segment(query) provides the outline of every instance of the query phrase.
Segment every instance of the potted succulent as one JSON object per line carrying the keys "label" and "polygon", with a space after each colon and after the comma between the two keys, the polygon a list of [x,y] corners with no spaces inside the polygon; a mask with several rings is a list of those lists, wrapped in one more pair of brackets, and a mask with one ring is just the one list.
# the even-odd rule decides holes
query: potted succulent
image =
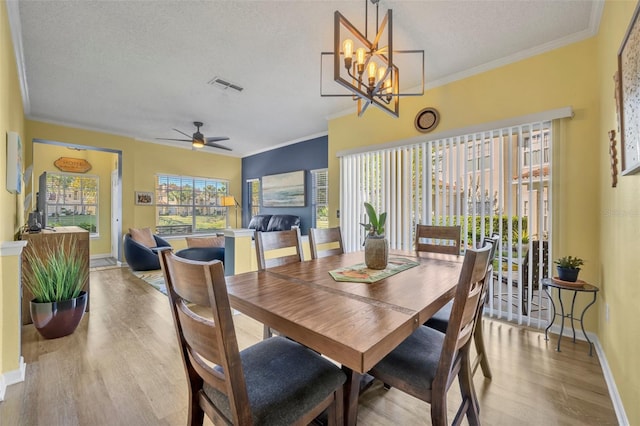
{"label": "potted succulent", "polygon": [[570,256],[566,256],[558,259],[553,262],[557,265],[558,278],[561,280],[571,282],[576,282],[581,267],[584,263],[583,259],[576,257]]}
{"label": "potted succulent", "polygon": [[25,269],[24,285],[30,290],[34,297],[30,303],[30,312],[34,325],[43,337],[50,339],[61,337],[71,334],[76,329],[84,314],[87,302],[87,293],[82,290],[88,277],[88,270],[84,268],[76,245],[71,242],[66,242],[64,237],[57,245],[44,245],[38,257],[31,248],[24,252],[25,261],[29,267]]}
{"label": "potted succulent", "polygon": [[378,215],[373,206],[369,203],[365,202],[364,204],[369,221],[369,223],[360,223],[367,232],[364,243],[365,249],[365,262],[368,268],[380,270],[386,268],[388,261],[388,242],[384,234],[385,229],[384,227],[387,216],[386,211]]}

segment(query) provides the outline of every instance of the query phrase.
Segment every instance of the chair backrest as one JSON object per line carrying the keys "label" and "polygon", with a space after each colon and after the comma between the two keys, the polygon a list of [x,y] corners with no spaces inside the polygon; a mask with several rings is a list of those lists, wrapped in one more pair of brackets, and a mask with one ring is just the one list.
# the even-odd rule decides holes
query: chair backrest
{"label": "chair backrest", "polygon": [[299,227],[286,231],[277,231],[267,232],[255,231],[255,246],[258,266],[258,270],[263,270],[267,268],[302,261],[303,254]]}
{"label": "chair backrest", "polygon": [[466,249],[463,264],[456,289],[454,300],[436,375],[433,386],[434,391],[439,390],[445,392],[461,368],[461,349],[469,350],[464,346],[469,344],[479,315],[477,315],[480,305],[484,300],[485,289],[491,279],[489,273],[489,258],[491,247],[487,245],[477,250]]}
{"label": "chair backrest", "polygon": [[491,244],[491,248],[489,258],[489,262],[492,263],[495,258],[495,257],[499,243],[500,238],[499,234],[494,234],[490,237],[485,237],[483,240],[483,246],[486,246],[487,244]]}
{"label": "chair backrest", "polygon": [[[196,262],[175,256],[169,249],[161,253],[161,265],[165,278],[168,296],[190,390],[190,404],[196,404],[206,400],[209,409],[222,418],[226,417],[209,400],[202,389],[203,381],[225,394],[228,398],[231,410],[233,424],[252,424],[252,418],[243,370],[242,369],[222,263],[216,260],[211,262]],[[219,365],[223,371],[212,369],[213,363]],[[192,424],[190,418],[187,424]],[[192,410],[188,410],[191,417]]]}
{"label": "chair backrest", "polygon": [[332,228],[309,228],[309,238],[311,257],[313,259],[344,253],[344,251],[340,227],[336,227]]}
{"label": "chair backrest", "polygon": [[[532,282],[535,286],[539,285],[541,279],[548,278],[548,241],[542,241],[542,249],[540,249],[540,240],[532,240],[529,248],[524,255],[522,271],[522,277],[523,283],[529,283],[529,270],[531,269]],[[529,253],[531,253],[531,261],[529,261]]]}
{"label": "chair backrest", "polygon": [[439,226],[425,225],[417,224],[416,229],[415,248],[417,255],[421,252],[428,252],[450,254],[460,255],[461,226]]}

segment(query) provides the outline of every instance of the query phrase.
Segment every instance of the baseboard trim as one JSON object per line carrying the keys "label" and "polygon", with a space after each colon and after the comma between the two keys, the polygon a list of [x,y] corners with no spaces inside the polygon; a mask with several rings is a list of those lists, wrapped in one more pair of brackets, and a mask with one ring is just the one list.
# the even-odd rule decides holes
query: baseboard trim
{"label": "baseboard trim", "polygon": [[629,421],[626,415],[626,413],[611,370],[610,369],[604,350],[597,336],[588,333],[590,339],[592,339],[604,376],[618,421],[618,424],[622,426],[629,426]]}
{"label": "baseboard trim", "polygon": [[7,387],[13,384],[19,383],[24,381],[25,377],[26,368],[26,364],[23,357],[21,355],[19,362],[19,369],[7,372],[1,375],[0,376],[0,401],[4,401]]}

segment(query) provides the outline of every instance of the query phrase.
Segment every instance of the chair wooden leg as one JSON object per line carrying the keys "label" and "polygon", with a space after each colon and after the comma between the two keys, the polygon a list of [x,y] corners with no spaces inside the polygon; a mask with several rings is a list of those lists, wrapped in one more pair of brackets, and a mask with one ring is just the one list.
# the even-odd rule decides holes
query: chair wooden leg
{"label": "chair wooden leg", "polygon": [[431,406],[431,420],[433,426],[445,426],[448,424],[447,417],[447,410],[446,391],[438,392],[433,391],[432,394],[433,398],[430,404]]}
{"label": "chair wooden leg", "polygon": [[[476,322],[473,338],[481,368],[484,376],[489,379],[491,379],[492,375],[486,354],[484,342],[483,329],[483,324],[480,311],[480,316]],[[475,364],[472,371],[472,375],[474,374],[477,367]]]}
{"label": "chair wooden leg", "polygon": [[458,376],[460,388],[462,396],[462,405],[467,405],[465,410],[468,421],[471,426],[480,425],[479,414],[479,405],[476,393],[474,388],[470,365],[469,354],[469,346],[467,343],[466,347],[460,350],[463,351],[460,369]]}

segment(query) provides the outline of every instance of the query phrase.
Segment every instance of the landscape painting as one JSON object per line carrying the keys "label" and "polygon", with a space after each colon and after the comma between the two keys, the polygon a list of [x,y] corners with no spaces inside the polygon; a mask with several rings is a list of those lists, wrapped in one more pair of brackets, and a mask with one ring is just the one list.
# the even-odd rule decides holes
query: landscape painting
{"label": "landscape painting", "polygon": [[262,203],[264,207],[305,207],[305,181],[304,170],[298,171],[272,175],[262,176]]}

